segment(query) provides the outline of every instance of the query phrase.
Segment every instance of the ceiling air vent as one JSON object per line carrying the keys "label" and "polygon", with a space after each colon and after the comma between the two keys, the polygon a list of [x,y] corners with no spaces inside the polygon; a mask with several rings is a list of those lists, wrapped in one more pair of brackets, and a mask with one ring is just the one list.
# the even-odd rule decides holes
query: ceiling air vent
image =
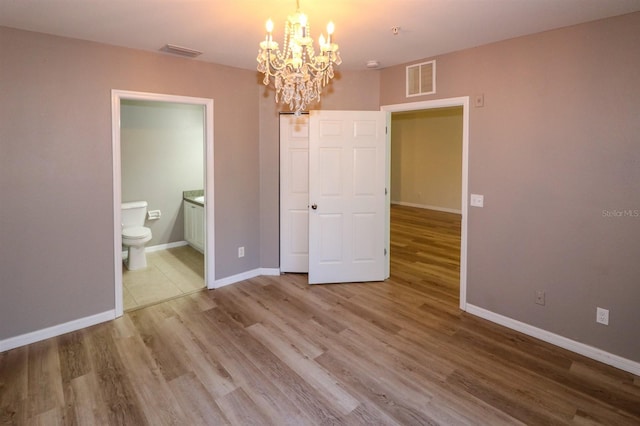
{"label": "ceiling air vent", "polygon": [[406,66],[406,96],[409,97],[432,94],[436,93],[436,65],[435,60]]}
{"label": "ceiling air vent", "polygon": [[198,56],[202,54],[203,52],[188,48],[176,45],[171,44],[167,44],[159,50],[169,53],[193,58]]}

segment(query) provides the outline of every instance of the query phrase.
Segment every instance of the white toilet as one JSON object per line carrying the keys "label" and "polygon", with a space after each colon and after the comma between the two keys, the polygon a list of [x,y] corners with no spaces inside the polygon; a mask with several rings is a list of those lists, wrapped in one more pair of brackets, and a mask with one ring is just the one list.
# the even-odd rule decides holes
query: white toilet
{"label": "white toilet", "polygon": [[147,201],[136,201],[132,202],[122,203],[121,207],[122,235],[122,245],[128,248],[128,257],[125,263],[128,270],[136,270],[145,268],[147,265],[145,251],[145,244],[152,239],[152,235],[151,230],[144,226],[147,209]]}

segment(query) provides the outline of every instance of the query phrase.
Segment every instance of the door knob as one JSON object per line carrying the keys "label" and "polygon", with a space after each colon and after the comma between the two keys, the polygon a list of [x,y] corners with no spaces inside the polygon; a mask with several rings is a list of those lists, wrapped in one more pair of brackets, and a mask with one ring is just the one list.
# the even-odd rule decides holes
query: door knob
{"label": "door knob", "polygon": [[314,210],[318,209],[317,208],[317,204],[312,204],[311,208]]}

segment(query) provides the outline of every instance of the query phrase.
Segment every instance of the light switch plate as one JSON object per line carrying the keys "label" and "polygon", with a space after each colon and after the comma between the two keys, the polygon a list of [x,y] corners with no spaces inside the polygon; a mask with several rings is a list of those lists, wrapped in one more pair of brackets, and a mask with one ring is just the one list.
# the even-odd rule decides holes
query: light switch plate
{"label": "light switch plate", "polygon": [[484,200],[484,196],[479,194],[471,194],[470,197],[470,202],[471,206],[478,207],[483,207]]}
{"label": "light switch plate", "polygon": [[474,100],[474,106],[477,107],[483,107],[484,105],[484,94],[478,94],[480,95],[475,95]]}

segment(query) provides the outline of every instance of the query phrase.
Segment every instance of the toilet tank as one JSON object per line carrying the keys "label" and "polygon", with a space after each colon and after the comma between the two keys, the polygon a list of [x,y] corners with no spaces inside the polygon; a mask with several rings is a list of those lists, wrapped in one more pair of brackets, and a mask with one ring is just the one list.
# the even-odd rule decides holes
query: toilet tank
{"label": "toilet tank", "polygon": [[130,202],[122,203],[121,208],[121,220],[123,228],[127,227],[140,226],[144,226],[146,213],[148,205],[146,201],[136,201]]}

